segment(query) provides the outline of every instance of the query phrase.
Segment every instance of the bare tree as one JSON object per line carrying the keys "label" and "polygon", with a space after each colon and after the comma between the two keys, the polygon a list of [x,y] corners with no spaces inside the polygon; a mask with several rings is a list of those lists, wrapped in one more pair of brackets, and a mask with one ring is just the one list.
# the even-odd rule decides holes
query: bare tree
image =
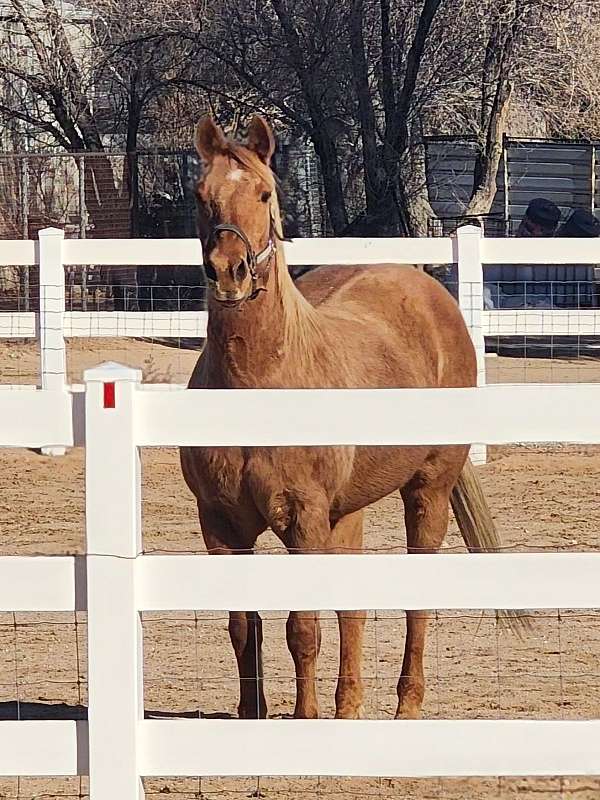
{"label": "bare tree", "polygon": [[542,120],[548,135],[589,139],[600,138],[600,18],[600,4],[586,0],[569,0],[559,13],[555,12],[548,21],[539,18],[536,28],[549,27],[551,35],[545,36],[545,46],[536,50],[536,59],[522,60],[517,91],[521,103],[534,111]]}
{"label": "bare tree", "polygon": [[[86,160],[86,205],[98,235],[128,235],[118,222],[128,218],[129,210],[136,205],[130,193],[137,184],[135,172],[136,160],[130,156],[136,151],[141,133],[160,127],[158,100],[165,100],[182,68],[188,69],[187,56],[182,47],[167,47],[155,36],[168,12],[168,4],[147,5],[135,0],[97,0],[80,8],[52,0],[8,0],[10,10],[11,40],[0,46],[0,118],[22,121],[29,132],[45,138],[46,145],[77,153],[89,153],[95,156]],[[120,175],[107,154],[112,145],[128,154]],[[177,3],[179,19],[185,4]]]}
{"label": "bare tree", "polygon": [[[104,153],[105,149],[93,106],[94,52],[92,45],[92,26],[89,12],[74,10],[68,18],[55,0],[28,1],[24,0],[9,0],[12,11],[13,34],[18,46],[3,47],[0,56],[0,75],[5,86],[11,83],[20,85],[19,104],[14,103],[15,94],[5,91],[0,102],[0,114],[21,120],[33,131],[44,134],[48,142],[68,151],[94,153],[97,157],[86,160],[86,205],[100,237],[114,230],[116,221],[127,216],[128,200],[120,188],[110,160]],[[23,63],[23,52],[28,56],[27,69]],[[13,105],[6,106],[11,97]]]}
{"label": "bare tree", "polygon": [[[246,4],[233,0],[211,29],[195,40],[200,51],[208,54],[225,68],[226,78],[239,80],[254,93],[254,102],[287,126],[309,136],[318,156],[331,227],[335,233],[351,232],[364,225],[380,232],[411,229],[406,193],[398,186],[399,156],[408,147],[408,116],[431,26],[442,0],[425,0],[419,12],[405,17],[402,40],[411,42],[407,53],[394,46],[388,4],[357,0],[348,5],[328,0],[309,0],[299,3],[277,0],[258,6],[251,13]],[[347,189],[350,181],[352,153],[358,149],[360,153],[365,206],[360,219],[350,219]],[[370,29],[379,30],[380,42],[374,42]]]}
{"label": "bare tree", "polygon": [[[549,132],[587,134],[600,129],[600,94],[598,87],[600,13],[593,0],[349,0],[301,0],[229,1],[159,0],[89,0],[89,10],[75,8],[70,22],[55,0],[9,0],[14,26],[13,34],[29,44],[34,68],[24,70],[13,49],[0,46],[0,118],[18,121],[63,149],[99,153],[86,188],[90,210],[97,221],[125,195],[134,208],[128,191],[137,184],[134,160],[128,159],[123,177],[114,176],[106,151],[107,141],[131,153],[142,143],[174,145],[189,141],[193,122],[202,110],[210,109],[233,131],[248,113],[260,109],[292,137],[309,139],[317,157],[330,228],[336,234],[426,233],[432,210],[428,199],[425,148],[428,134],[472,134],[476,144],[473,192],[465,213],[482,215],[491,209],[507,123],[524,103],[544,114]],[[79,24],[80,36],[74,38],[68,25]]]}
{"label": "bare tree", "polygon": [[[598,44],[598,12],[592,10],[594,0],[353,0],[345,5],[327,0],[276,0],[254,5],[231,0],[197,39],[198,49],[223,67],[219,80],[244,85],[254,103],[288,127],[310,136],[319,160],[331,226],[334,232],[386,233],[397,232],[425,233],[432,211],[428,201],[423,137],[433,134],[472,134],[477,142],[472,195],[466,213],[488,213],[496,192],[496,178],[511,107],[534,95],[543,109],[543,93],[554,85],[564,90],[566,81],[556,81],[556,63],[574,64],[572,35],[577,26],[584,24],[587,38]],[[571,90],[572,102],[587,105],[588,120],[600,105],[593,98],[594,71],[584,72],[582,58],[578,59],[584,85]],[[360,172],[360,202],[352,193],[357,184],[357,164]],[[549,94],[558,100],[558,88]],[[565,68],[565,78],[574,72]]]}

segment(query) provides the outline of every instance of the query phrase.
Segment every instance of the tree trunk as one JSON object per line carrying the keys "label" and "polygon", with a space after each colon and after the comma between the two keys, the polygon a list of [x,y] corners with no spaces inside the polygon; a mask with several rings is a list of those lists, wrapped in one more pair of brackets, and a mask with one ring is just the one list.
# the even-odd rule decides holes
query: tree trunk
{"label": "tree trunk", "polygon": [[354,0],[350,16],[350,41],[352,60],[353,81],[358,103],[358,111],[361,137],[366,207],[367,214],[371,215],[376,213],[382,199],[382,193],[385,189],[385,174],[381,176],[377,142],[376,120],[370,91],[367,57],[365,51],[365,44],[363,32],[363,13],[364,9],[363,0]]}
{"label": "tree trunk", "polygon": [[344,229],[348,223],[338,157],[334,142],[328,134],[321,130],[315,130],[310,133],[320,165],[327,209],[334,235],[339,235]]}
{"label": "tree trunk", "polygon": [[126,150],[126,168],[124,177],[126,182],[127,193],[129,200],[130,224],[130,233],[134,236],[139,236],[139,193],[137,139],[141,118],[141,104],[138,99],[134,83],[130,89],[130,99],[127,123]]}
{"label": "tree trunk", "polygon": [[295,24],[292,11],[283,0],[272,0],[273,8],[277,16],[289,48],[291,63],[296,73],[304,98],[311,121],[310,135],[320,162],[327,208],[333,232],[337,235],[343,230],[347,223],[347,218],[338,157],[334,141],[326,128],[326,121],[320,101],[320,94],[313,77],[307,70],[301,43]]}
{"label": "tree trunk", "polygon": [[503,152],[503,141],[512,88],[508,81],[503,81],[498,86],[495,100],[489,123],[485,141],[478,151],[475,162],[473,188],[471,197],[465,213],[471,216],[486,214],[490,212],[497,190],[497,174]]}
{"label": "tree trunk", "polygon": [[400,179],[405,189],[405,199],[410,235],[420,237],[430,235],[430,220],[436,217],[429,200],[428,184],[426,166],[426,153],[422,127],[420,120],[414,119],[410,127],[409,144],[403,158],[400,163]]}
{"label": "tree trunk", "polygon": [[475,216],[489,213],[496,195],[496,178],[503,150],[503,141],[512,90],[510,78],[510,66],[523,11],[523,7],[511,0],[499,0],[496,9],[497,16],[491,28],[487,42],[482,75],[480,133],[474,169],[472,194],[465,214]]}

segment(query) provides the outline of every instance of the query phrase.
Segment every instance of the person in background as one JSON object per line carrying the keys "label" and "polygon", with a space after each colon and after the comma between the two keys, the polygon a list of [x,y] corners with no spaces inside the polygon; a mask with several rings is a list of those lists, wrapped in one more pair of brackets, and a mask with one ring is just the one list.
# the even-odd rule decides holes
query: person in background
{"label": "person in background", "polygon": [[560,210],[556,204],[544,198],[535,198],[530,201],[523,218],[516,233],[516,237],[523,238],[534,238],[551,237],[555,234],[561,215]]}
{"label": "person in background", "polygon": [[[594,281],[597,276],[598,268],[590,264],[569,264],[552,267],[553,273],[552,300],[552,306],[560,308],[583,308],[598,307],[599,303]],[[560,238],[600,238],[600,221],[588,209],[576,208],[559,228],[556,235]]]}
{"label": "person in background", "polygon": [[571,214],[565,222],[558,228],[557,236],[561,238],[596,238],[600,236],[600,220],[595,217],[588,209],[576,208]]}
{"label": "person in background", "polygon": [[[485,308],[520,308],[528,306],[534,295],[541,296],[532,303],[536,305],[541,301],[544,303],[550,289],[545,267],[532,267],[507,264],[490,266],[485,269],[484,304]],[[561,211],[555,203],[544,198],[533,198],[530,202],[515,235],[519,238],[548,238],[554,236],[561,216]],[[533,281],[540,278],[544,282]]]}

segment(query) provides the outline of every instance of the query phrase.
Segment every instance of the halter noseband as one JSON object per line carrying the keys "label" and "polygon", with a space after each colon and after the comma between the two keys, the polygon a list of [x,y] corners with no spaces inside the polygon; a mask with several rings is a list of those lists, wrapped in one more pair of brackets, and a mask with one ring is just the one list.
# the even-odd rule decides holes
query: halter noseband
{"label": "halter noseband", "polygon": [[269,232],[269,238],[266,246],[258,253],[255,252],[249,239],[242,229],[230,223],[219,224],[212,228],[209,239],[210,242],[215,242],[220,232],[230,232],[237,236],[244,244],[246,249],[248,269],[251,277],[252,285],[252,291],[247,299],[252,299],[256,297],[260,291],[266,291],[265,286],[258,286],[258,267],[264,262],[270,259],[275,249],[274,234],[274,226],[272,217],[270,217]]}

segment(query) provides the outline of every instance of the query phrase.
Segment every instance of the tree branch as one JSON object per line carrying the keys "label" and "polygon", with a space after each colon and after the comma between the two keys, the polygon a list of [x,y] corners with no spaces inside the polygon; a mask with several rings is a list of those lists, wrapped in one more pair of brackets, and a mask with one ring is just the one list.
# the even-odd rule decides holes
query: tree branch
{"label": "tree branch", "polygon": [[48,57],[46,48],[41,38],[35,29],[29,17],[21,0],[10,0],[16,14],[18,20],[22,26],[25,33],[30,41],[41,67],[45,74],[47,81],[52,82],[53,73],[51,63]]}
{"label": "tree branch", "polygon": [[497,190],[496,185],[497,173],[503,150],[503,139],[512,91],[512,84],[510,80],[511,62],[522,8],[515,8],[509,0],[498,11],[499,16],[493,25],[487,42],[483,68],[481,98],[481,126],[478,147],[473,174],[473,187],[466,213],[471,216],[489,213]]}
{"label": "tree branch", "polygon": [[70,144],[61,131],[51,123],[38,116],[35,117],[31,115],[0,103],[0,114],[8,118],[16,118],[41,131],[51,134],[59,145],[67,150],[70,150]]}
{"label": "tree branch", "polygon": [[390,24],[390,4],[389,0],[380,0],[381,30],[381,71],[382,75],[381,84],[381,93],[384,109],[385,127],[387,131],[392,129],[395,111],[395,87],[393,67],[392,48],[392,40]]}
{"label": "tree branch", "polygon": [[399,155],[405,150],[409,140],[408,114],[415,89],[418,75],[432,23],[439,8],[441,0],[425,0],[419,18],[416,31],[407,56],[404,80],[398,99],[394,119],[393,129],[388,135],[393,143],[394,150]]}
{"label": "tree branch", "polygon": [[368,213],[374,213],[381,199],[381,181],[379,177],[376,132],[376,122],[368,76],[368,69],[363,31],[363,19],[364,7],[363,0],[353,0],[349,21],[350,25],[350,44],[354,84],[358,103],[358,109],[364,169],[366,205]]}

